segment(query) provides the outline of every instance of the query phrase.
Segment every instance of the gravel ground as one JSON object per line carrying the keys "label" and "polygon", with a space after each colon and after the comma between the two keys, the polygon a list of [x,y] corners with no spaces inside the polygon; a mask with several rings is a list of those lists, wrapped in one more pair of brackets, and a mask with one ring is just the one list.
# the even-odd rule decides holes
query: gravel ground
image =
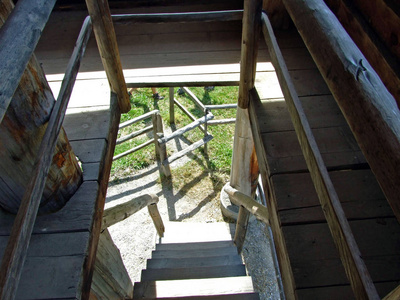
{"label": "gravel ground", "polygon": [[[171,186],[164,186],[158,182],[159,175],[158,166],[154,165],[132,176],[120,179],[117,183],[110,183],[107,194],[106,203],[106,208],[125,202],[146,193],[152,193],[158,195],[160,200],[158,206],[161,215],[164,221],[175,220],[181,220],[185,222],[216,222],[222,219],[220,210],[209,201],[204,203],[205,195],[199,192],[199,199],[193,199],[193,193],[190,199],[179,191],[175,191]],[[146,266],[146,259],[151,258],[151,252],[155,245],[156,235],[155,230],[147,210],[143,209],[127,219],[109,228],[110,232],[115,243],[120,250],[124,263],[133,282],[140,281],[140,273]],[[280,299],[274,264],[272,259],[268,229],[263,223],[255,220],[249,223],[248,231],[242,254],[248,273],[252,277],[255,289],[260,293],[261,299]],[[184,164],[187,158],[179,160],[178,164]],[[230,224],[231,232],[234,233],[234,224]],[[172,164],[171,169],[172,173],[177,165]]]}

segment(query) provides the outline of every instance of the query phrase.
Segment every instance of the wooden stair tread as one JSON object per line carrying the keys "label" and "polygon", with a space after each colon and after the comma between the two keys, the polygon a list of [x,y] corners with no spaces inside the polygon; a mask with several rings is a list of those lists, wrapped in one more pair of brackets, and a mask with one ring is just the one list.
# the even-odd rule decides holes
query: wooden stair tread
{"label": "wooden stair tread", "polygon": [[253,293],[253,287],[251,278],[247,276],[237,276],[239,277],[218,278],[196,279],[175,280],[155,281],[148,281],[137,283],[135,283],[134,290],[134,298],[149,299],[153,299],[157,297],[157,299],[176,297],[181,297],[215,295],[225,295],[245,293]]}
{"label": "wooden stair tread", "polygon": [[165,224],[165,232],[161,243],[181,243],[200,242],[223,241],[231,241],[232,237],[229,230],[228,224],[220,222],[218,223],[209,223],[173,222],[169,222]]}
{"label": "wooden stair tread", "polygon": [[184,250],[180,251],[176,250],[161,250],[153,251],[152,254],[152,258],[175,258],[202,257],[206,257],[220,255],[233,255],[237,254],[237,249],[234,247],[223,247],[219,248],[211,249],[189,250]]}
{"label": "wooden stair tread", "polygon": [[[218,295],[211,295],[195,296],[191,296],[165,297],[161,299],[168,300],[178,299],[181,300],[200,300],[204,299],[209,300],[260,300],[259,294],[255,292],[251,293],[232,294]],[[141,299],[145,299],[147,298],[143,298]],[[152,298],[148,298],[146,299],[150,299]]]}
{"label": "wooden stair tread", "polygon": [[184,250],[199,249],[197,250],[204,249],[212,249],[224,247],[234,246],[233,242],[231,241],[222,241],[204,242],[200,242],[194,243],[196,242],[188,243],[163,243],[163,239],[161,239],[161,243],[156,244],[156,250]]}
{"label": "wooden stair tread", "polygon": [[228,265],[221,268],[220,266],[202,267],[176,268],[150,269],[142,270],[142,276],[141,274],[142,281],[161,280],[193,279],[210,278],[230,277],[239,276],[245,276],[246,274],[245,266],[242,263],[237,265]]}
{"label": "wooden stair tread", "polygon": [[243,263],[239,255],[223,255],[222,256],[218,256],[195,258],[179,258],[157,259],[151,259],[147,261],[147,269],[173,268],[201,267],[214,266],[222,266],[239,264]]}

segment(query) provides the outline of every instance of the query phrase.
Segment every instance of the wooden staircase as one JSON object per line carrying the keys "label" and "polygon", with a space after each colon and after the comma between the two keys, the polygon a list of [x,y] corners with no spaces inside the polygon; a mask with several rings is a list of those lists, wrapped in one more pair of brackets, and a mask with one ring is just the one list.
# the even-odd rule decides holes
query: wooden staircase
{"label": "wooden staircase", "polygon": [[254,293],[251,277],[247,276],[245,267],[231,238],[227,223],[189,223],[171,222],[166,224],[165,236],[159,240],[152,254],[152,258],[147,261],[147,269],[142,271],[141,282],[136,282],[134,286],[134,299],[260,299],[258,293]]}

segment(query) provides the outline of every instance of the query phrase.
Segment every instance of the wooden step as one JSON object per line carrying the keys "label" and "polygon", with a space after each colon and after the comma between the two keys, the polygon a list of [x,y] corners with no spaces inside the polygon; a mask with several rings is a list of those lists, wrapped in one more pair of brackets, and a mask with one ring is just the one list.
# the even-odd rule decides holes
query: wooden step
{"label": "wooden step", "polygon": [[213,241],[215,242],[211,242],[189,243],[161,243],[156,244],[156,251],[159,250],[191,250],[198,249],[196,250],[207,249],[214,249],[224,247],[234,247],[234,245],[232,241]]}
{"label": "wooden step", "polygon": [[242,263],[238,265],[231,265],[222,267],[218,266],[206,267],[175,268],[155,269],[150,269],[142,270],[141,279],[143,281],[166,280],[190,279],[213,278],[229,277],[240,276],[246,276],[246,272],[245,267]]}
{"label": "wooden step", "polygon": [[152,254],[152,258],[192,258],[197,257],[195,258],[204,257],[210,257],[224,255],[233,255],[237,254],[237,250],[236,247],[222,247],[220,248],[213,249],[187,250],[180,251],[168,250],[161,250],[153,251]]}
{"label": "wooden step", "polygon": [[161,281],[144,281],[146,282],[135,283],[134,290],[134,299],[159,299],[175,297],[205,296],[210,295],[228,295],[246,293],[253,293],[253,287],[251,278],[247,276],[239,276],[237,277],[202,279],[171,280]]}
{"label": "wooden step", "polygon": [[177,297],[173,297],[161,298],[164,300],[171,300],[175,299],[184,300],[203,300],[201,299],[210,300],[260,300],[259,294],[257,293],[243,293],[241,294],[236,294],[216,295],[201,296]]}
{"label": "wooden step", "polygon": [[147,269],[175,268],[201,267],[216,266],[223,266],[241,264],[242,262],[241,257],[237,255],[222,255],[224,256],[219,256],[196,258],[180,258],[158,259],[153,259],[147,260]]}
{"label": "wooden step", "polygon": [[223,241],[228,241],[232,240],[228,224],[220,222],[214,223],[202,223],[180,222],[169,222],[165,224],[165,231],[164,236],[160,243],[183,243],[200,242]]}

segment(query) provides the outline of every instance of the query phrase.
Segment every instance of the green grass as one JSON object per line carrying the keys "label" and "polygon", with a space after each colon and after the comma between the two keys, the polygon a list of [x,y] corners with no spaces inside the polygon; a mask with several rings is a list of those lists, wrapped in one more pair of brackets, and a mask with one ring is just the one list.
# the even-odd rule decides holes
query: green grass
{"label": "green grass", "polygon": [[[215,138],[208,143],[208,154],[207,167],[212,171],[229,174],[231,161],[234,130],[234,124],[209,126],[208,130]],[[132,108],[130,112],[121,116],[121,122],[129,120],[155,109],[159,109],[163,122],[164,128],[169,126],[169,98],[168,88],[159,88],[158,93],[166,98],[157,101],[152,98],[152,93],[150,88],[142,88],[132,93],[131,100]],[[154,144],[118,160],[113,163],[111,173],[112,177],[122,177],[146,167],[155,162],[155,157]],[[204,104],[216,104],[237,103],[238,87],[217,87],[212,91],[206,92],[203,87],[189,88],[201,101]],[[176,94],[177,88],[175,88],[175,98],[187,108],[195,117],[199,118],[203,116],[202,111],[185,95],[180,96]],[[145,135],[116,146],[115,155],[119,154],[148,140]],[[175,124],[176,128],[180,128],[192,122],[176,105],[175,107]],[[118,136],[122,136],[145,127],[151,125],[151,118],[121,130]],[[216,110],[212,111],[215,117],[214,119],[235,118],[237,112],[233,109],[227,110]],[[196,142],[204,136],[203,132],[198,128],[185,134],[185,138],[192,142]],[[194,151],[194,154],[203,156],[202,147]]]}

